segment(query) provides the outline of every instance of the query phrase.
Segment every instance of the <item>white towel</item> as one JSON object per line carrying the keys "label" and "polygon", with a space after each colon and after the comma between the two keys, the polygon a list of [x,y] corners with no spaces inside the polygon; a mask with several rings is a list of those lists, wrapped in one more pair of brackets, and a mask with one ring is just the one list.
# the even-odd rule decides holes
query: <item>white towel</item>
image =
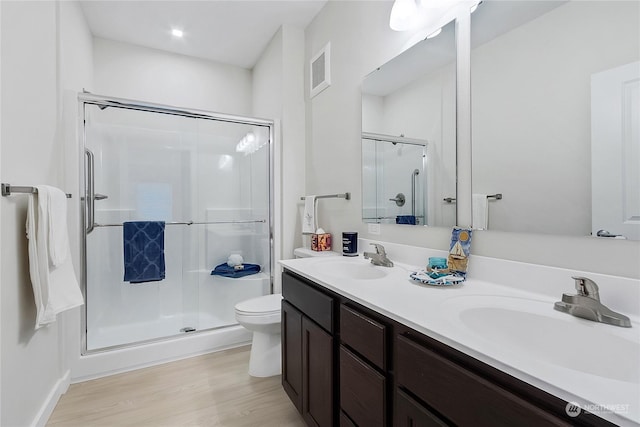
{"label": "white towel", "polygon": [[54,267],[60,266],[70,254],[67,223],[67,203],[66,194],[61,190],[57,188],[48,186],[38,186],[38,202],[40,207],[47,212],[48,220],[48,238],[49,260]]}
{"label": "white towel", "polygon": [[317,226],[316,220],[317,216],[316,205],[316,195],[312,195],[308,196],[305,196],[305,205],[303,213],[302,234],[312,234],[316,232]]}
{"label": "white towel", "polygon": [[486,194],[480,194],[474,193],[472,196],[472,224],[474,229],[481,230],[486,230],[488,227],[488,200]]}
{"label": "white towel", "polygon": [[[58,207],[51,207],[51,200],[50,187],[38,186],[38,195],[30,195],[29,200],[26,227],[30,268],[30,273],[37,313],[35,329],[39,328],[55,321],[58,313],[85,304],[75,275],[69,251],[68,238],[65,226],[64,232],[67,244],[65,248],[57,242],[50,241],[51,235],[60,240],[61,229],[51,230],[51,227],[59,226],[60,218],[50,219],[50,213],[60,214]],[[63,260],[57,267],[51,260],[58,258]],[[54,258],[50,255],[52,246],[57,252]]]}

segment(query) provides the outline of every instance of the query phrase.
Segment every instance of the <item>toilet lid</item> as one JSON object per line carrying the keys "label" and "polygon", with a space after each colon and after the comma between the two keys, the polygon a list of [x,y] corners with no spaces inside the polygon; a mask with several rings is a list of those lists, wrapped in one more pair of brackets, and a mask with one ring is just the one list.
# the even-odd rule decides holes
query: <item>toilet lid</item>
{"label": "toilet lid", "polygon": [[235,305],[235,310],[244,314],[268,314],[280,311],[281,307],[282,294],[272,294],[243,301]]}

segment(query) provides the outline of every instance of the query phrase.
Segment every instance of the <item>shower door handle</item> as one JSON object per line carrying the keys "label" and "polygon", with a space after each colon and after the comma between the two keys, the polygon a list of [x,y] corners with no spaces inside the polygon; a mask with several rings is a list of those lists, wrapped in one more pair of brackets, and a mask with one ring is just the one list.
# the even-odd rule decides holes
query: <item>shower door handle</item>
{"label": "shower door handle", "polygon": [[84,197],[87,223],[86,232],[88,234],[92,232],[95,226],[95,197],[94,166],[94,154],[89,149],[85,149],[85,154],[87,158],[86,180],[85,199]]}

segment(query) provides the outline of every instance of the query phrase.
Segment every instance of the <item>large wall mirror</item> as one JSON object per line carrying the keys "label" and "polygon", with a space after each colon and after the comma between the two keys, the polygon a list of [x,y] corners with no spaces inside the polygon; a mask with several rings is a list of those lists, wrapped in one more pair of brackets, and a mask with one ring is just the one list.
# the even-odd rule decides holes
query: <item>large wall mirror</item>
{"label": "large wall mirror", "polygon": [[[471,17],[472,132],[474,227],[494,230],[580,236],[595,236],[640,239],[640,3],[636,1],[484,1]],[[485,198],[500,193],[502,198]]]}
{"label": "large wall mirror", "polygon": [[453,226],[456,222],[456,59],[455,22],[449,22],[438,35],[420,42],[365,77],[362,86],[362,165],[363,222],[409,224],[435,226]]}

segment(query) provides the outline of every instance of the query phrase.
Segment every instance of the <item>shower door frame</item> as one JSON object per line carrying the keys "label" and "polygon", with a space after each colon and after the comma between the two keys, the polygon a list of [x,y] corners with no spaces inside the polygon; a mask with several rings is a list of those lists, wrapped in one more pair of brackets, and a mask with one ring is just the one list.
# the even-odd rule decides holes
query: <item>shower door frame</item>
{"label": "shower door frame", "polygon": [[[269,139],[268,143],[269,157],[268,162],[269,220],[269,259],[270,271],[269,275],[270,293],[274,292],[275,257],[274,252],[274,230],[275,218],[274,211],[275,183],[274,150],[277,121],[273,120],[234,115],[146,102],[93,94],[86,92],[78,94],[78,107],[79,169],[78,192],[81,196],[80,201],[80,261],[81,289],[86,303],[81,311],[81,356],[94,354],[151,343],[175,339],[178,335],[173,335],[125,344],[121,344],[93,350],[87,350],[87,236],[92,230],[87,229],[88,225],[87,221],[88,211],[87,199],[90,193],[89,191],[86,156],[86,140],[85,105],[92,105],[118,108],[199,119],[209,120],[246,125],[264,126],[269,128]],[[195,331],[197,333],[226,328],[230,326],[223,326]]]}

